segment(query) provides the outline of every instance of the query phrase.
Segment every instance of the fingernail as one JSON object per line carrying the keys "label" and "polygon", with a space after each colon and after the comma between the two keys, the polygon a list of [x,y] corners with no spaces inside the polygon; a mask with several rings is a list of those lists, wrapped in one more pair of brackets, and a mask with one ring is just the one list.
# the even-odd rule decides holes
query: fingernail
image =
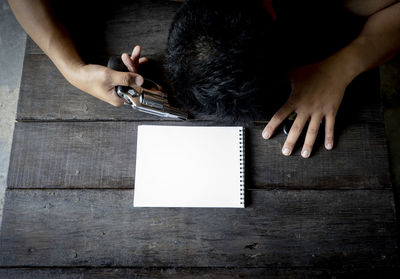
{"label": "fingernail", "polygon": [[282,153],[286,156],[290,155],[290,151],[289,148],[285,147],[282,151]]}
{"label": "fingernail", "polygon": [[332,144],[331,143],[327,143],[326,145],[326,149],[331,150],[332,148]]}
{"label": "fingernail", "polygon": [[144,81],[142,77],[141,76],[137,76],[135,79],[135,83],[140,86],[141,85],[142,85]]}
{"label": "fingernail", "polygon": [[263,131],[262,135],[264,139],[269,139],[270,138],[270,134],[266,131]]}
{"label": "fingernail", "polygon": [[301,154],[303,158],[308,158],[309,156],[309,151],[307,150],[303,150]]}

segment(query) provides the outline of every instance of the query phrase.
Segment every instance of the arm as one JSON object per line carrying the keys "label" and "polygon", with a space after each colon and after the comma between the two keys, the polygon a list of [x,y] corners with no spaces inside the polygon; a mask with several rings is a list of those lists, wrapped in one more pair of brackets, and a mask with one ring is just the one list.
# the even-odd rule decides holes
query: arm
{"label": "arm", "polygon": [[265,128],[262,135],[267,140],[287,116],[293,112],[297,113],[296,119],[283,146],[282,152],[286,157],[290,155],[307,121],[310,121],[301,154],[306,158],[310,156],[322,119],[325,119],[325,148],[329,150],[333,148],[334,130],[335,117],[347,86],[356,76],[365,71],[382,64],[394,56],[400,49],[400,3],[396,3],[375,13],[369,17],[360,34],[347,46],[321,62],[296,69],[291,75],[292,92],[288,100],[280,110],[274,115]]}
{"label": "arm", "polygon": [[[118,106],[124,103],[116,94],[114,89],[116,85],[124,85],[129,86],[135,84],[141,85],[144,79],[136,73],[123,73],[115,71],[99,65],[87,65],[81,58],[66,28],[53,16],[46,0],[9,0],[9,3],[17,19],[27,33],[52,61],[65,78],[73,85],[79,89],[113,105]],[[140,52],[140,48],[132,54],[131,59],[134,63],[138,64],[145,61],[144,57],[139,62]]]}
{"label": "arm", "polygon": [[400,49],[400,1],[370,16],[363,28],[359,36],[349,45],[343,49],[343,55],[349,59],[349,64],[351,70],[350,77],[354,77],[365,71],[380,65],[387,61],[398,53]]}

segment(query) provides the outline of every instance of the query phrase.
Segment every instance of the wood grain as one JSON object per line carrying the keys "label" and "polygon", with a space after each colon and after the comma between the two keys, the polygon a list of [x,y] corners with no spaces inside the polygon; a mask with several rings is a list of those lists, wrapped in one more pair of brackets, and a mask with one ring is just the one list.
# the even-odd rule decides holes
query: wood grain
{"label": "wood grain", "polygon": [[[214,122],[117,122],[30,122],[16,123],[8,179],[9,188],[134,188],[137,128],[138,124],[179,125],[214,125]],[[340,139],[333,151],[325,151],[320,139],[317,144],[312,157],[304,160],[300,155],[300,149],[297,149],[294,155],[288,158],[280,154],[284,138],[283,133],[267,141],[260,136],[264,125],[258,125],[248,128],[246,134],[246,189],[266,189],[275,188],[296,189],[373,189],[392,188],[388,171],[387,151],[384,139],[384,130],[381,124],[373,123],[363,123],[345,128],[340,132]]]}
{"label": "wood grain", "polygon": [[335,269],[351,269],[390,266],[396,263],[395,221],[392,192],[386,190],[304,191],[247,191],[247,209],[132,208],[133,190],[7,190],[0,244],[0,265],[4,267],[30,267],[34,266],[61,267],[71,266],[114,267],[263,267],[288,268],[305,267]]}
{"label": "wood grain", "polygon": [[156,120],[160,118],[135,111],[128,106],[118,107],[114,107],[88,94],[83,92],[69,84],[47,57],[43,55],[26,55],[24,60],[23,75],[17,111],[17,120],[21,121],[26,120],[94,120],[98,119],[107,120],[135,120],[139,119],[144,120]]}
{"label": "wood grain", "polygon": [[[70,0],[70,1],[53,1],[51,3],[55,16],[67,27],[83,58],[94,55],[101,56],[118,55],[124,52],[131,52],[135,45],[140,44],[143,48],[143,54],[151,58],[159,58],[163,57],[166,46],[170,25],[175,14],[181,3],[165,0],[116,0],[112,2],[96,2],[95,13],[93,11],[93,3],[89,1]],[[30,39],[27,40],[26,54],[43,54],[42,50]],[[79,5],[79,9],[75,8]]]}
{"label": "wood grain", "polygon": [[27,187],[26,181],[32,182],[31,186],[44,188],[49,187],[125,187],[132,188],[134,183],[133,175],[135,168],[135,162],[136,148],[135,143],[136,127],[124,122],[95,122],[71,123],[16,123],[16,129],[14,135],[14,152],[11,156],[14,163],[10,164],[8,187]]}
{"label": "wood grain", "polygon": [[400,268],[374,268],[346,271],[327,269],[292,268],[288,269],[280,268],[192,268],[2,268],[0,271],[0,278],[43,279],[87,279],[138,278],[144,279],[173,278],[181,279],[196,278],[221,279],[244,278],[254,279],[255,278],[267,278],[271,279],[280,278],[294,279],[331,278],[397,278],[396,276],[400,272]]}

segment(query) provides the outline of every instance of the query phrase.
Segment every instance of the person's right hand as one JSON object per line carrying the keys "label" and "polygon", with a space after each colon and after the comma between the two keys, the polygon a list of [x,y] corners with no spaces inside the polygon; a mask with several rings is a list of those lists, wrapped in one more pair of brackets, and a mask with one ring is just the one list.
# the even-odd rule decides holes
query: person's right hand
{"label": "person's right hand", "polygon": [[127,65],[129,72],[119,72],[103,66],[91,64],[80,66],[73,76],[69,79],[70,83],[83,91],[90,94],[95,97],[114,106],[120,106],[124,104],[124,100],[122,99],[116,94],[115,87],[119,85],[126,86],[142,85],[144,81],[143,77],[137,73],[139,65],[147,61],[147,58],[140,58],[140,54],[141,50],[139,46],[136,46],[130,58],[126,53],[121,56],[125,64],[127,64],[127,57],[131,63]]}
{"label": "person's right hand", "polygon": [[336,115],[343,98],[346,88],[351,81],[353,76],[346,71],[346,61],[343,61],[341,57],[331,56],[322,61],[297,68],[290,74],[292,87],[292,92],[287,102],[276,112],[263,131],[262,135],[265,139],[269,139],[280,125],[292,112],[296,112],[296,118],[283,145],[282,150],[283,155],[290,156],[307,122],[309,121],[307,132],[301,154],[302,157],[307,158],[310,156],[319,131],[322,120],[325,120],[325,148],[330,151],[333,147],[334,141],[334,128]]}

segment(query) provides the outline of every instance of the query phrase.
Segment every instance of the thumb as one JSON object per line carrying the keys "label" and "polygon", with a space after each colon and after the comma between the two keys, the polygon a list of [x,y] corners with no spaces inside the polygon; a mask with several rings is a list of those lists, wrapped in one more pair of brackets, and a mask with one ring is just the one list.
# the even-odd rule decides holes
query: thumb
{"label": "thumb", "polygon": [[138,74],[130,72],[122,72],[114,71],[112,79],[113,86],[119,86],[117,85],[123,86],[127,86],[131,87],[140,86],[143,84],[144,80],[142,76]]}

